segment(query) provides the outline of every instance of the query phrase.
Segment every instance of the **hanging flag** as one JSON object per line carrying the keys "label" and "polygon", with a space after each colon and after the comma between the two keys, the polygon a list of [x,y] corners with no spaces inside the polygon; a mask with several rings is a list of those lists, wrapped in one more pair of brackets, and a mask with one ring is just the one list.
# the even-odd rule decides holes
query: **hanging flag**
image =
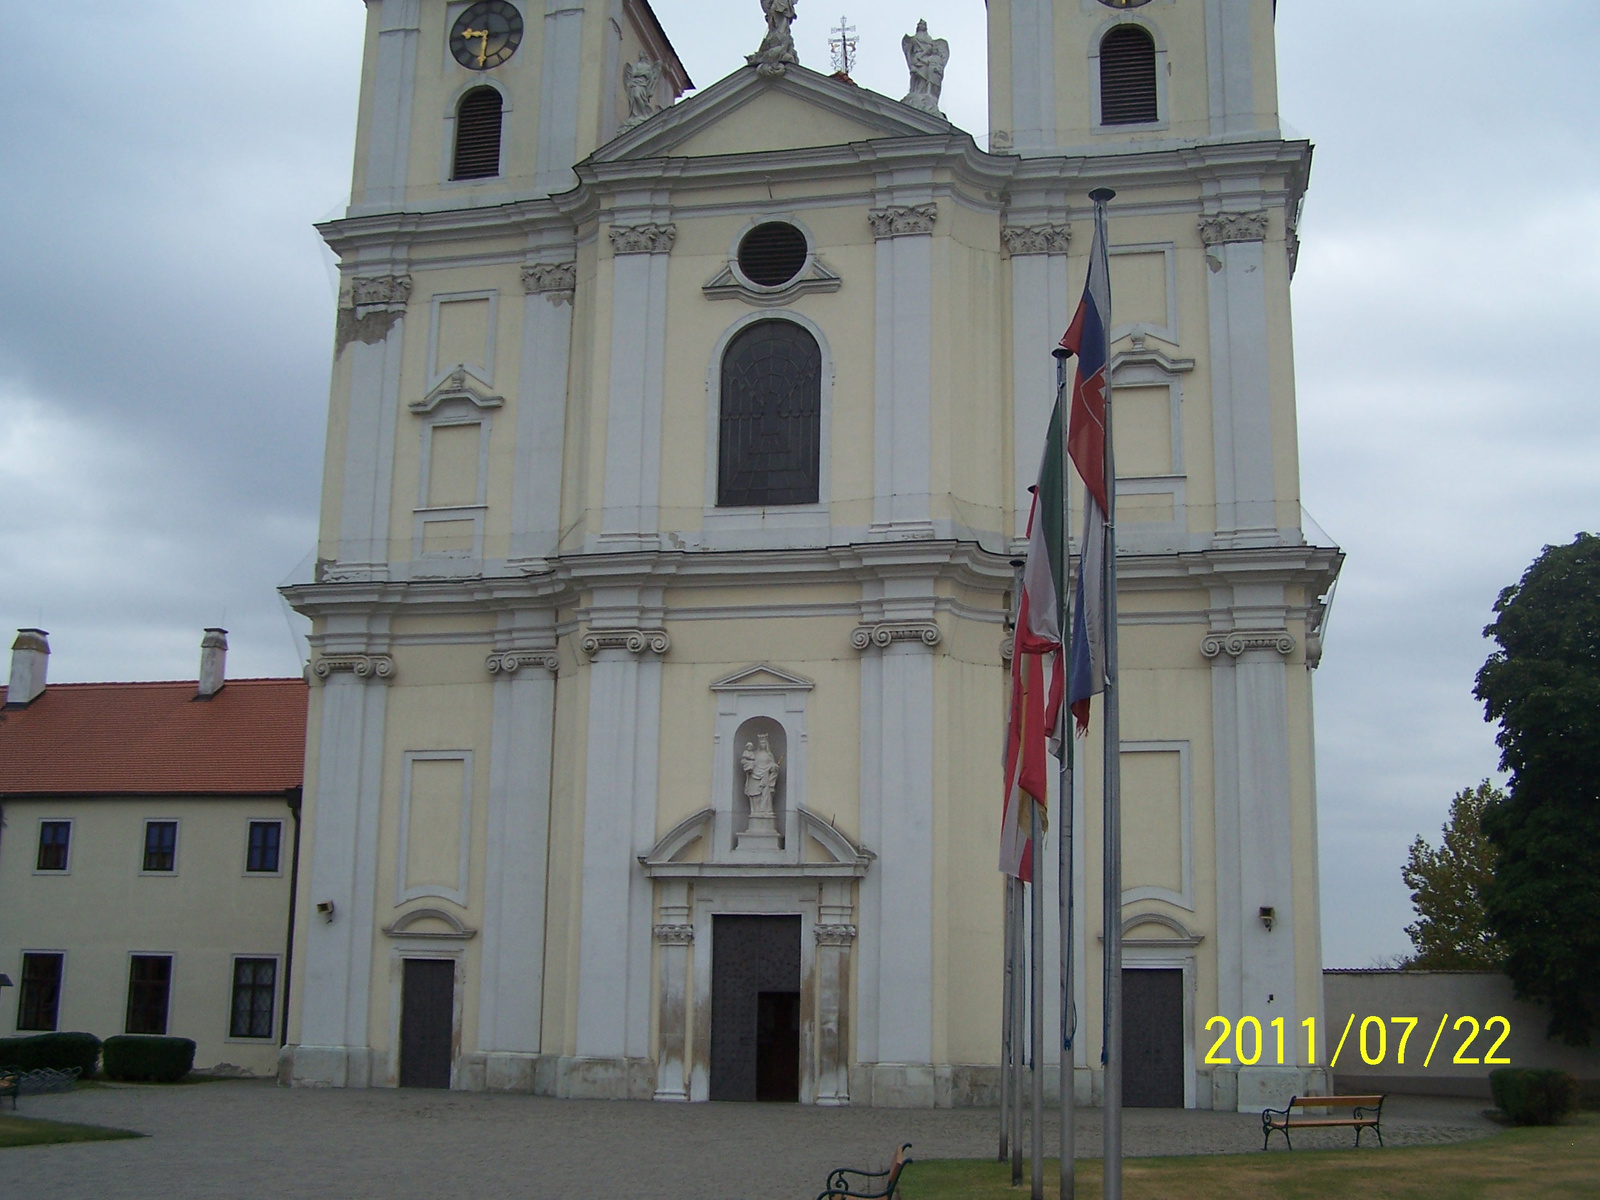
{"label": "hanging flag", "polygon": [[1062,421],[1059,400],[1052,413],[1028,525],[1028,545],[1012,655],[1012,700],[1005,759],[1006,781],[1001,840],[1000,870],[1025,881],[1031,880],[1031,805],[1041,805],[1041,829],[1047,825],[1048,786],[1047,741],[1055,741],[1058,752],[1063,735],[1064,672],[1062,668],[1059,599],[1064,594],[1065,566],[1062,537]]}
{"label": "hanging flag", "polygon": [[1087,497],[1079,572],[1075,588],[1069,660],[1068,700],[1080,734],[1088,729],[1091,697],[1104,691],[1105,602],[1102,587],[1107,509],[1106,432],[1109,345],[1107,321],[1111,312],[1108,257],[1103,236],[1097,226],[1084,295],[1072,323],[1060,343],[1057,354],[1078,357],[1072,388],[1068,441],[1068,454],[1086,486]]}

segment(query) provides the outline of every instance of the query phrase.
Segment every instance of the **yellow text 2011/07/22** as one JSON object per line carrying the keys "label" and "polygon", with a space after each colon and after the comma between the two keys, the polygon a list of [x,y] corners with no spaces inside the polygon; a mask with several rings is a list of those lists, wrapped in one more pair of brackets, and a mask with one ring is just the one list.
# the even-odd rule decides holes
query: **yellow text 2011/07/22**
{"label": "yellow text 2011/07/22", "polygon": [[[1221,1015],[1210,1018],[1205,1027],[1208,1032],[1221,1028],[1204,1059],[1205,1064],[1255,1066],[1265,1059],[1276,1066],[1287,1062],[1285,1018],[1273,1018],[1265,1028],[1258,1018],[1246,1015],[1235,1023]],[[1510,1065],[1510,1058],[1496,1056],[1512,1030],[1507,1017],[1495,1015],[1481,1023],[1471,1015],[1460,1015],[1451,1026],[1448,1012],[1441,1017],[1422,1063],[1425,1069],[1431,1067],[1448,1027],[1461,1036],[1449,1061],[1453,1065]],[[1386,1063],[1392,1047],[1396,1066],[1404,1066],[1411,1037],[1420,1018],[1407,1016],[1368,1016],[1361,1018],[1354,1048],[1369,1067]],[[1306,1049],[1305,1064],[1314,1066],[1318,1060],[1316,1018],[1302,1020]],[[1348,1017],[1329,1065],[1336,1068],[1352,1032],[1356,1030],[1357,1013]],[[1480,1035],[1492,1039],[1480,1056],[1472,1051]],[[1390,1026],[1396,1027],[1391,1040]]]}

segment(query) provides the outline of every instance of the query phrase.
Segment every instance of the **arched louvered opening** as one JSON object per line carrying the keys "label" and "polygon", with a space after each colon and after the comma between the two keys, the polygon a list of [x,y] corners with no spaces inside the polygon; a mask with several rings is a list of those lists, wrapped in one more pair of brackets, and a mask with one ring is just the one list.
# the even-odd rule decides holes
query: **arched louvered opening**
{"label": "arched louvered opening", "polygon": [[1107,33],[1100,46],[1100,75],[1101,125],[1111,125],[1147,123],[1159,120],[1155,42],[1149,32],[1138,25],[1118,25]]}
{"label": "arched louvered opening", "polygon": [[502,95],[493,87],[478,87],[467,93],[459,104],[456,125],[456,139],[452,179],[459,180],[490,178],[499,175],[502,131]]}
{"label": "arched louvered opening", "polygon": [[723,507],[815,504],[819,498],[822,352],[816,340],[807,330],[789,321],[773,320],[754,323],[733,338],[723,357],[719,441],[718,505]]}
{"label": "arched louvered opening", "polygon": [[738,251],[739,266],[745,277],[757,285],[775,287],[789,283],[804,267],[809,251],[806,237],[797,227],[784,222],[770,222],[757,226],[744,237]]}

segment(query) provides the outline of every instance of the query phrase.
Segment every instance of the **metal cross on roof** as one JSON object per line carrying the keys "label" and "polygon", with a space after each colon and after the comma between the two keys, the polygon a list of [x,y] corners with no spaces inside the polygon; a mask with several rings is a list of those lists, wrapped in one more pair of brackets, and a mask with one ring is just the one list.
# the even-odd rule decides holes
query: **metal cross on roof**
{"label": "metal cross on roof", "polygon": [[846,17],[842,16],[838,28],[831,29],[829,43],[832,56],[832,67],[835,72],[850,76],[855,66],[857,45],[856,28],[848,25]]}

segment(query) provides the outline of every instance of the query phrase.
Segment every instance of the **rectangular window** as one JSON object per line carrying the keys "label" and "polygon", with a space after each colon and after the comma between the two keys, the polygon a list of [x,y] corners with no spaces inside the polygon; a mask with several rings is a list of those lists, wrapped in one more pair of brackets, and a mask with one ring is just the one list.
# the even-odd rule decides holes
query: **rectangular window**
{"label": "rectangular window", "polygon": [[25,953],[19,989],[19,1004],[16,1028],[20,1031],[55,1031],[57,1026],[64,955],[57,953]]}
{"label": "rectangular window", "polygon": [[269,1038],[273,1036],[276,972],[277,962],[273,959],[242,958],[234,960],[234,970],[230,1038]]}
{"label": "rectangular window", "polygon": [[167,1029],[172,963],[171,956],[136,955],[131,958],[126,1027],[126,1033],[166,1035]]}
{"label": "rectangular window", "polygon": [[282,821],[251,821],[249,827],[247,861],[247,872],[275,873],[279,870]]}
{"label": "rectangular window", "polygon": [[36,870],[41,871],[67,871],[68,859],[71,825],[71,821],[42,821],[40,825],[39,845]]}
{"label": "rectangular window", "polygon": [[176,868],[176,846],[178,826],[176,821],[147,821],[145,827],[145,842],[142,871],[159,873],[174,872]]}

